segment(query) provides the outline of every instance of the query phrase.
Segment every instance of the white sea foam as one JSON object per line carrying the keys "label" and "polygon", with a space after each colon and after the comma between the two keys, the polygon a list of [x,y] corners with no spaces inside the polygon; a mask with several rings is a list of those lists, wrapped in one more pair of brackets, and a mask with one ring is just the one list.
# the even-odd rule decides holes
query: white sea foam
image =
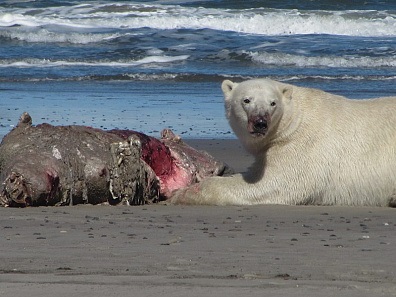
{"label": "white sea foam", "polygon": [[75,43],[86,43],[87,35],[79,36],[80,30],[127,29],[141,28],[145,27],[159,29],[208,29],[237,32],[247,34],[270,35],[323,34],[358,36],[396,36],[396,15],[386,11],[305,11],[278,9],[251,9],[231,10],[183,7],[175,5],[152,5],[121,3],[102,4],[95,2],[91,4],[82,4],[69,7],[49,7],[45,9],[7,9],[0,14],[0,27],[18,26],[19,35],[9,28],[14,33],[13,37],[21,40],[50,42],[50,35],[41,29],[34,31],[29,30],[24,32],[23,28],[45,28],[50,31],[54,28],[62,27],[70,37],[59,37],[60,39]]}
{"label": "white sea foam", "polygon": [[308,80],[326,80],[324,81],[333,80],[342,80],[363,81],[391,81],[396,80],[396,76],[365,76],[355,75],[357,76],[349,75],[336,75],[332,76],[324,75],[309,76],[305,75],[300,75],[298,76],[278,77],[274,77],[275,81],[276,80],[287,82],[289,81]]}
{"label": "white sea foam", "polygon": [[250,52],[245,52],[250,55],[253,61],[266,65],[307,67],[337,67],[344,68],[385,67],[396,67],[396,59],[392,56],[381,57],[349,56],[313,56],[295,55],[283,53]]}
{"label": "white sea foam", "polygon": [[45,59],[28,59],[21,61],[16,61],[0,60],[0,67],[18,67],[22,68],[41,67],[79,66],[92,67],[132,67],[147,64],[159,64],[177,62],[183,61],[188,59],[189,55],[169,56],[162,55],[164,56],[148,56],[138,60],[118,61],[96,61],[92,62],[88,61],[61,61],[63,60],[56,61]]}
{"label": "white sea foam", "polygon": [[28,42],[46,43],[50,43],[54,42],[61,43],[84,44],[95,43],[103,41],[107,41],[119,37],[120,35],[116,33],[112,34],[108,33],[80,33],[72,32],[66,33],[56,32],[52,32],[46,29],[40,29],[34,32],[14,31],[0,32],[0,36],[6,37],[12,39],[22,40]]}

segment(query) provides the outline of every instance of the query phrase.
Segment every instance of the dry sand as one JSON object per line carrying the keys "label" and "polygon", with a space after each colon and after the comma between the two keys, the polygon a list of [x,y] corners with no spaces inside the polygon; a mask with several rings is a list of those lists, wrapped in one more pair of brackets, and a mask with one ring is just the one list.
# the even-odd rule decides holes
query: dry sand
{"label": "dry sand", "polygon": [[[1,231],[0,244],[0,296],[27,296],[31,297],[64,296],[242,296],[396,296],[396,266],[395,262],[396,240],[396,210],[388,208],[342,207],[271,206],[231,207],[150,205],[135,207],[119,206],[115,207],[86,205],[69,207],[9,208],[0,208]],[[240,148],[235,140],[219,141],[199,141],[190,141],[198,148],[205,148],[239,170],[243,170],[251,160]]]}

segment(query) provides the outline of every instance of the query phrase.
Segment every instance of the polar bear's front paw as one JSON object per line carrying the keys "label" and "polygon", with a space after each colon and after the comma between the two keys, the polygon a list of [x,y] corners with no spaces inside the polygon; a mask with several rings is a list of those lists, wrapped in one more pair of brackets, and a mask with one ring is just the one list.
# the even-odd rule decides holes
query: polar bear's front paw
{"label": "polar bear's front paw", "polygon": [[199,183],[192,185],[192,186],[180,189],[172,193],[172,195],[169,201],[172,204],[201,204],[202,197],[201,194],[201,188]]}

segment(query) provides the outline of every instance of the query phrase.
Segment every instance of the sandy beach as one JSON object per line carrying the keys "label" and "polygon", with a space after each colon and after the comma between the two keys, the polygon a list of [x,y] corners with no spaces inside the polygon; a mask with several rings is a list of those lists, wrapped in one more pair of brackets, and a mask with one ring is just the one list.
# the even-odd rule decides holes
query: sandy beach
{"label": "sandy beach", "polygon": [[[0,296],[28,296],[32,297],[65,296],[289,296],[396,296],[396,265],[394,259],[396,240],[396,229],[395,210],[390,208],[285,206],[261,206],[235,207],[148,205],[136,207],[79,205],[70,207],[45,207],[18,209],[12,208],[0,208],[1,232]],[[251,161],[250,157],[242,150],[236,140],[187,140],[196,147],[207,150],[239,171],[243,171]]]}

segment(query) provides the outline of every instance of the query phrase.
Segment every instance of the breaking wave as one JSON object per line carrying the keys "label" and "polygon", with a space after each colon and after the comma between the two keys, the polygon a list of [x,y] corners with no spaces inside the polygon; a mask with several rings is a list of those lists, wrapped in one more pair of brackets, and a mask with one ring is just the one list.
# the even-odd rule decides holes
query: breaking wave
{"label": "breaking wave", "polygon": [[117,61],[102,61],[98,60],[94,61],[54,61],[46,59],[28,59],[21,61],[0,60],[0,67],[15,67],[24,68],[39,67],[37,68],[46,67],[70,67],[74,66],[93,67],[128,67],[139,66],[145,64],[156,64],[177,62],[184,61],[190,57],[187,55],[182,55],[178,56],[148,56],[143,58],[139,60]]}
{"label": "breaking wave", "polygon": [[[301,67],[356,68],[396,67],[396,61],[393,56],[312,56],[296,55],[284,53],[250,52],[243,52],[241,56],[245,59],[264,66],[273,67]],[[190,59],[189,55],[168,56],[166,55],[154,55],[135,60],[117,60],[113,61],[103,60],[56,60],[31,58],[20,60],[13,60],[9,59],[3,60],[0,59],[0,68],[33,68],[66,67],[107,67],[126,68],[154,65],[167,65],[171,63],[179,63]]]}
{"label": "breaking wave", "polygon": [[235,32],[246,34],[265,35],[325,34],[336,35],[377,37],[382,36],[396,36],[396,15],[389,11],[361,10],[333,11],[259,8],[247,9],[217,9],[184,7],[176,5],[142,4],[120,3],[102,3],[95,2],[71,6],[49,7],[44,9],[32,8],[8,8],[0,12],[0,37],[30,42],[67,42],[79,44],[83,44],[116,38],[124,34],[129,34],[129,29],[148,28],[165,30],[170,29],[190,29],[194,30],[207,29]]}
{"label": "breaking wave", "polygon": [[296,55],[284,53],[266,53],[250,52],[249,55],[251,56],[252,60],[261,64],[271,66],[286,66],[309,67],[327,67],[350,68],[363,68],[386,67],[396,67],[396,61],[394,56],[375,57],[359,56],[310,56]]}

